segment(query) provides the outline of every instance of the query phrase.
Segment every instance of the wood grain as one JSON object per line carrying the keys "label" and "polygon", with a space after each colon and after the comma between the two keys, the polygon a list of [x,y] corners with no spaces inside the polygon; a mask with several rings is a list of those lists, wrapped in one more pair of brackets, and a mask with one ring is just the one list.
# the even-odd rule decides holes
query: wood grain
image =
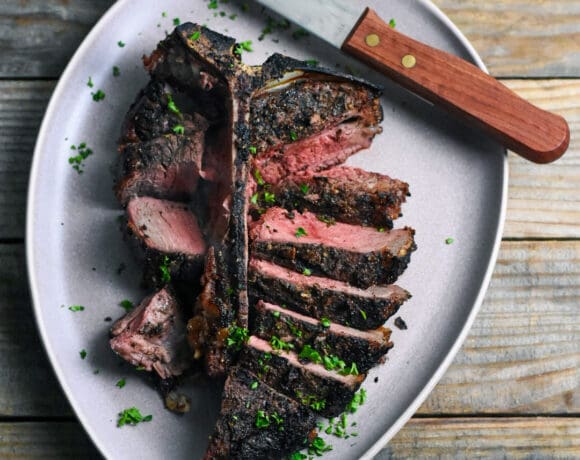
{"label": "wood grain", "polygon": [[455,419],[413,419],[390,441],[385,450],[376,457],[377,460],[396,459],[451,459],[455,460],[481,458],[504,459],[545,459],[550,458],[571,459],[580,457],[580,418],[558,418],[554,419],[538,418],[488,418]]}
{"label": "wood grain", "polygon": [[31,422],[9,423],[0,423],[0,458],[8,460],[23,459],[52,459],[56,460],[65,459],[98,459],[102,458],[78,422]]}
{"label": "wood grain", "polygon": [[[443,414],[505,413],[522,414],[568,414],[580,412],[580,317],[577,312],[580,295],[580,241],[570,242],[507,242],[503,244],[493,281],[481,311],[465,344],[441,382],[420,410],[424,415]],[[71,413],[56,383],[39,343],[27,294],[22,245],[0,245],[0,324],[0,415],[28,416],[35,415],[59,416]],[[413,318],[405,317],[411,325]]]}
{"label": "wood grain", "polygon": [[[468,37],[482,56],[493,75],[505,77],[580,77],[580,0],[486,0],[434,0]],[[49,0],[43,1],[3,0],[0,4],[0,71],[0,77],[58,77],[72,54],[91,27],[114,0]]]}
{"label": "wood grain", "polygon": [[441,8],[470,40],[494,76],[509,77],[580,77],[580,0],[574,0],[433,0]]}
{"label": "wood grain", "polygon": [[378,70],[405,88],[445,109],[460,119],[480,127],[500,143],[523,157],[536,163],[549,163],[558,159],[569,147],[570,133],[567,123],[561,116],[541,109],[527,101],[475,66],[453,55],[426,45],[407,36],[390,27],[374,10],[367,8],[343,44],[342,50]]}
{"label": "wood grain", "polygon": [[40,77],[58,77],[76,49],[94,24],[114,1],[110,0],[53,0],[39,1],[3,0],[0,4],[0,70],[0,76],[5,78]]}

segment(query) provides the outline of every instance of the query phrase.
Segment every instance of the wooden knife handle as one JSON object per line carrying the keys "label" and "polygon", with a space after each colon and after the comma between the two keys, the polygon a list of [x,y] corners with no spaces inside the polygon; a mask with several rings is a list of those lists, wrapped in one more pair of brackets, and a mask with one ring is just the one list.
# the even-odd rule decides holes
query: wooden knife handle
{"label": "wooden knife handle", "polygon": [[408,37],[390,27],[372,9],[367,8],[342,46],[343,51],[354,56],[382,72],[404,87],[432,102],[475,123],[489,132],[505,146],[527,159],[537,163],[548,163],[560,158],[569,146],[570,134],[568,125],[563,117],[543,110],[526,101],[492,77],[466,61],[448,53],[438,50]]}

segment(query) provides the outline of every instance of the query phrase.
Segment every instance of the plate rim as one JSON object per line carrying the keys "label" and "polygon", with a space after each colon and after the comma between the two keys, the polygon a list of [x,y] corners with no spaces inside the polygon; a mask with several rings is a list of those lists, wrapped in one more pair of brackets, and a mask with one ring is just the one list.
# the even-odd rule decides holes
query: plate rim
{"label": "plate rim", "polygon": [[[42,345],[60,385],[77,418],[95,446],[105,458],[107,449],[102,444],[89,421],[78,408],[76,401],[72,396],[72,389],[67,383],[59,362],[49,340],[49,334],[41,320],[40,299],[35,271],[34,218],[36,211],[34,199],[38,182],[41,148],[48,134],[48,122],[57,108],[57,102],[65,91],[66,83],[76,64],[90,45],[94,36],[98,35],[123,4],[132,0],[120,0],[111,5],[85,37],[67,64],[52,94],[39,129],[33,152],[28,186],[25,234],[25,254],[29,287],[36,326],[42,341]],[[480,309],[491,280],[498,256],[504,230],[507,207],[509,168],[507,150],[503,149],[503,169],[497,174],[503,174],[502,181],[501,200],[495,237],[490,257],[476,299],[466,320],[459,334],[443,360],[426,384],[408,407],[382,436],[361,455],[361,460],[372,460],[403,427],[423,403],[447,370],[464,342]],[[445,13],[430,0],[415,0],[438,19],[459,42],[476,65],[482,70],[489,73],[481,57],[467,38]]]}

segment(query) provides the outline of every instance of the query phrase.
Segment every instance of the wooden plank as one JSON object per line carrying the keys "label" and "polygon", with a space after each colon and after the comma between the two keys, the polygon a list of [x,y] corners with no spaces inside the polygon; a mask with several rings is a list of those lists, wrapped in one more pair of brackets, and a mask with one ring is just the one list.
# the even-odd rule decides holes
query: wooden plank
{"label": "wooden plank", "polygon": [[[492,284],[483,307],[465,344],[445,376],[419,412],[426,415],[437,414],[509,413],[518,414],[571,414],[580,412],[580,318],[578,314],[578,300],[580,296],[580,241],[565,242],[504,242]],[[0,415],[31,416],[71,414],[43,354],[34,327],[26,287],[22,245],[0,245],[0,325]]]}
{"label": "wooden plank", "polygon": [[[551,165],[534,165],[510,153],[510,182],[507,218],[504,236],[512,238],[547,237],[569,237],[580,238],[580,141],[580,80],[508,80],[507,84],[518,93],[547,109],[556,111],[566,117],[571,127],[572,139],[569,151],[562,159]],[[28,81],[0,81],[0,172],[0,238],[22,238],[24,234],[25,200],[29,168],[37,130],[54,85],[50,82]]]}
{"label": "wooden plank", "polygon": [[[405,426],[376,458],[377,460],[434,458],[447,459],[489,458],[524,458],[528,459],[551,458],[578,458],[580,454],[580,419],[576,418],[452,418],[448,419],[413,419]],[[28,422],[24,423],[0,423],[0,457],[4,459],[31,459],[100,458],[99,454],[79,425],[74,422]]]}
{"label": "wooden plank", "polygon": [[580,80],[509,80],[507,85],[521,95],[548,110],[554,111],[565,117],[571,128],[571,141],[569,151],[557,162],[547,165],[536,165],[522,159],[516,155],[510,153],[509,197],[505,236],[522,238],[537,237],[580,237]]}
{"label": "wooden plank", "polygon": [[9,78],[20,77],[58,77],[85,36],[114,0],[54,0],[38,1],[4,0],[0,4],[0,73],[0,77]]}
{"label": "wooden plank", "polygon": [[511,77],[580,77],[580,0],[434,0],[469,39],[480,54],[494,76]]}
{"label": "wooden plank", "polygon": [[24,228],[26,205],[26,194],[31,160],[38,129],[50,95],[54,87],[54,83],[33,81],[27,82],[0,81],[0,238],[22,238],[24,234]]}
{"label": "wooden plank", "polygon": [[[436,4],[444,10],[473,43],[494,75],[507,77],[526,76],[580,76],[580,0],[490,0],[483,2],[476,0],[435,0]],[[18,0],[4,0],[0,4],[0,70],[0,77],[57,77],[91,27],[114,1],[110,0],[47,0],[43,2],[33,2]]]}
{"label": "wooden plank", "polygon": [[39,339],[28,294],[23,245],[0,245],[0,328],[0,417],[13,416],[52,416],[73,415],[57,382]]}
{"label": "wooden plank", "polygon": [[53,459],[57,460],[64,459],[98,459],[102,458],[78,422],[23,422],[21,423],[0,423],[0,459]]}
{"label": "wooden plank", "polygon": [[413,419],[399,432],[376,458],[376,460],[397,459],[421,459],[426,458],[449,459],[471,459],[476,458],[513,459],[580,458],[580,418],[452,418],[450,419]]}
{"label": "wooden plank", "polygon": [[426,414],[508,413],[513,414],[565,414],[580,413],[580,319],[578,311],[580,295],[580,241],[568,242],[503,242],[492,281],[483,306],[466,341],[454,362],[418,413]]}

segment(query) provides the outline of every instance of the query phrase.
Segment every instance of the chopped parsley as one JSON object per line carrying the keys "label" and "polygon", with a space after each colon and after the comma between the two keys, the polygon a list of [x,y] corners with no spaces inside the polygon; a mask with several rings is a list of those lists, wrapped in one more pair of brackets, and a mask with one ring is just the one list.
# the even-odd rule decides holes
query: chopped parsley
{"label": "chopped parsley", "polygon": [[89,76],[88,80],[87,85],[89,88],[93,88],[94,86],[94,84],[91,77]]}
{"label": "chopped parsley", "polygon": [[307,236],[307,234],[306,230],[302,227],[298,227],[295,233],[296,238],[301,238],[299,237]]}
{"label": "chopped parsley", "polygon": [[321,325],[326,328],[329,328],[331,324],[331,322],[328,318],[324,317],[323,317],[320,322],[321,322]]}
{"label": "chopped parsley", "polygon": [[332,450],[332,446],[326,443],[323,438],[317,436],[311,443],[308,448],[308,453],[312,455],[321,456],[325,453]]}
{"label": "chopped parsley", "polygon": [[177,134],[184,134],[185,130],[184,126],[180,124],[176,125],[172,128],[172,130],[173,132]]}
{"label": "chopped parsley", "polygon": [[247,40],[237,44],[234,50],[234,54],[241,55],[244,51],[251,52],[253,51],[252,45],[252,41],[251,40]]}
{"label": "chopped parsley", "polygon": [[308,406],[314,410],[319,411],[326,407],[326,400],[319,400],[313,395],[303,395],[301,391],[296,391],[296,396],[300,401],[304,405]]}
{"label": "chopped parsley", "polygon": [[252,195],[251,200],[250,200],[252,204],[257,205],[258,205],[258,199],[259,195],[260,194],[256,193]]}
{"label": "chopped parsley", "polygon": [[77,171],[77,173],[82,174],[84,171],[84,160],[89,156],[93,154],[92,148],[91,150],[84,141],[77,146],[71,145],[70,149],[76,151],[77,155],[68,158],[68,162],[72,165],[73,169]]}
{"label": "chopped parsley", "polygon": [[118,66],[113,66],[112,70],[112,74],[115,78],[116,77],[120,76],[120,70]]}
{"label": "chopped parsley", "polygon": [[294,452],[287,458],[290,460],[305,460],[309,457],[307,455],[300,452]]}
{"label": "chopped parsley", "polygon": [[317,215],[317,219],[322,222],[326,224],[327,226],[331,226],[336,224],[336,220],[333,218],[327,216],[321,215]]}
{"label": "chopped parsley", "polygon": [[386,231],[385,228],[381,227],[377,229],[378,232],[383,233]]}
{"label": "chopped parsley", "polygon": [[319,62],[318,60],[313,59],[309,59],[305,61],[308,65],[313,66],[317,66]]}
{"label": "chopped parsley", "polygon": [[125,47],[125,43],[123,41],[119,41],[118,40],[117,45],[121,48]]}
{"label": "chopped parsley", "polygon": [[248,150],[249,150],[252,155],[256,155],[257,152],[257,148],[254,146],[250,146]]}
{"label": "chopped parsley", "polygon": [[115,385],[119,388],[121,389],[122,388],[126,385],[126,380],[123,378],[122,378],[118,380]]}
{"label": "chopped parsley", "polygon": [[234,20],[236,20],[237,16],[237,14],[233,13],[235,14],[231,14],[229,17],[229,19],[233,21]]}
{"label": "chopped parsley", "polygon": [[389,26],[394,29],[396,26],[396,22],[394,18],[391,18],[389,21]]}
{"label": "chopped parsley", "polygon": [[134,308],[134,304],[130,301],[126,299],[119,302],[119,306],[120,306],[128,312]]}
{"label": "chopped parsley", "polygon": [[270,342],[270,344],[274,350],[289,350],[294,349],[294,345],[290,343],[286,342],[282,340],[278,337],[276,336],[272,336]]}
{"label": "chopped parsley", "polygon": [[346,367],[338,372],[342,375],[359,375],[359,372],[357,366],[355,362],[353,362],[350,367]]}
{"label": "chopped parsley", "polygon": [[265,185],[265,182],[262,176],[260,171],[257,168],[254,173],[254,176],[256,180],[258,185],[261,186]]}
{"label": "chopped parsley", "polygon": [[366,322],[367,319],[367,315],[365,310],[359,309],[359,311],[362,317]]}
{"label": "chopped parsley", "polygon": [[134,426],[141,422],[148,422],[152,420],[153,416],[149,415],[143,416],[140,411],[140,410],[135,407],[131,407],[122,411],[118,414],[117,427],[121,427],[125,425],[129,425]]}
{"label": "chopped parsley", "polygon": [[180,19],[176,17],[176,18],[173,19],[173,25],[178,26],[179,26],[181,22],[180,23]]}
{"label": "chopped parsley", "polygon": [[299,28],[292,32],[292,38],[295,40],[297,40],[301,38],[309,36],[309,34],[306,30],[302,28]]}
{"label": "chopped parsley", "polygon": [[73,312],[85,311],[85,307],[81,305],[72,305],[74,306],[69,306],[68,309]]}
{"label": "chopped parsley", "polygon": [[105,93],[100,89],[95,92],[91,92],[92,97],[93,101],[98,102],[105,99]]}
{"label": "chopped parsley", "polygon": [[300,185],[300,189],[304,195],[308,194],[309,190],[309,186],[306,184],[302,184]]}
{"label": "chopped parsley", "polygon": [[211,0],[208,4],[208,9],[216,9],[218,8],[218,4],[217,0]]}
{"label": "chopped parsley", "polygon": [[274,422],[280,431],[284,431],[283,424],[284,420],[277,412],[273,412],[270,416],[263,410],[257,411],[255,425],[258,428],[264,429],[269,427]]}
{"label": "chopped parsley", "polygon": [[285,30],[290,28],[290,22],[286,19],[279,21],[274,20],[272,17],[267,17],[267,24],[262,30],[258,40],[261,41],[269,34],[273,33],[274,30],[278,29]]}
{"label": "chopped parsley", "polygon": [[285,321],[292,334],[298,338],[301,338],[302,336],[302,332],[290,319],[286,319],[286,321]]}
{"label": "chopped parsley", "polygon": [[164,10],[161,15],[163,16],[161,17],[165,17],[163,18],[167,17],[167,14]]}
{"label": "chopped parsley", "polygon": [[259,385],[258,381],[253,381],[250,386],[250,387],[252,390],[256,390],[257,389]]}
{"label": "chopped parsley", "polygon": [[188,38],[192,41],[195,41],[199,39],[201,35],[201,33],[200,31],[196,31]]}
{"label": "chopped parsley", "polygon": [[84,360],[86,358],[87,354],[86,350],[84,349],[83,349],[79,352],[80,358]]}
{"label": "chopped parsley", "polygon": [[278,311],[274,311],[270,313],[276,318],[279,318],[280,316],[280,312]]}
{"label": "chopped parsley", "polygon": [[366,401],[367,394],[365,389],[361,388],[354,396],[350,403],[348,404],[346,408],[346,412],[355,413],[361,405],[363,405]]}
{"label": "chopped parsley", "polygon": [[171,275],[169,266],[170,262],[169,256],[165,255],[162,262],[159,267],[159,270],[161,274],[161,281],[164,283],[169,283],[171,280]]}
{"label": "chopped parsley", "polygon": [[346,365],[346,363],[337,356],[335,355],[328,355],[330,356],[325,356],[323,357],[323,361],[324,367],[328,370],[336,370],[341,371],[345,369]]}
{"label": "chopped parsley", "polygon": [[455,239],[450,237],[445,240],[445,242],[448,246],[449,245],[453,244],[455,240],[453,240]]}
{"label": "chopped parsley", "polygon": [[249,329],[236,326],[232,326],[229,330],[229,334],[226,340],[226,344],[228,347],[232,347],[237,351],[241,350],[242,346],[249,340]]}
{"label": "chopped parsley", "polygon": [[291,131],[290,130],[290,134],[289,134],[292,141],[296,141],[298,137],[296,133],[297,132]]}
{"label": "chopped parsley", "polygon": [[304,268],[302,272],[303,275],[307,276],[311,276],[312,274],[312,273],[311,269],[307,268]]}
{"label": "chopped parsley", "polygon": [[179,109],[176,105],[171,94],[167,94],[167,99],[168,101],[167,106],[170,111],[176,114],[181,114],[180,110]]}
{"label": "chopped parsley", "polygon": [[316,364],[319,364],[323,362],[322,358],[319,352],[315,350],[309,345],[308,344],[304,346],[302,350],[299,354],[299,358],[302,359],[308,360]]}
{"label": "chopped parsley", "polygon": [[275,194],[267,191],[264,191],[264,199],[265,203],[273,204],[277,201],[276,200]]}

